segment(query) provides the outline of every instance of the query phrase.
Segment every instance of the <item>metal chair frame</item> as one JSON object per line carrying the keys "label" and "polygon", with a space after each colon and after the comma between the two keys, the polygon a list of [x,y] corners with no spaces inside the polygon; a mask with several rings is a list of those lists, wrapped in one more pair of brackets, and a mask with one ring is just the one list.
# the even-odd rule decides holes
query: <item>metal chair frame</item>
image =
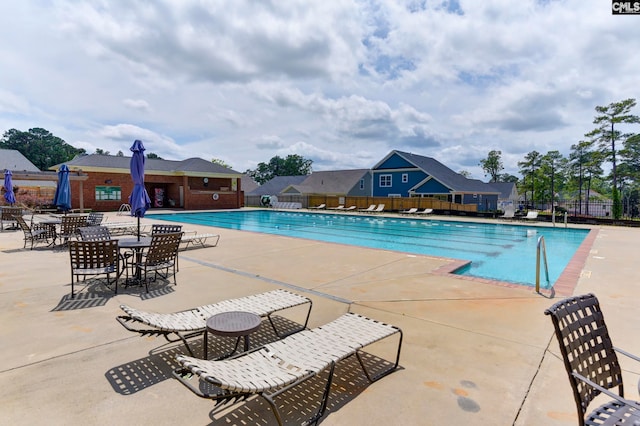
{"label": "metal chair frame", "polygon": [[[118,290],[117,282],[120,275],[120,266],[117,240],[108,240],[104,241],[69,241],[69,248],[71,271],[71,298],[75,298],[74,285],[80,277],[106,275],[107,277],[107,285],[115,284],[115,295]],[[115,279],[111,282],[111,274],[115,274]]]}
{"label": "metal chair frame", "polygon": [[[544,312],[551,317],[562,356],[572,389],[577,408],[579,425],[622,424],[640,422],[640,403],[624,398],[624,391],[622,373],[617,354],[621,354],[640,362],[640,358],[613,346],[598,300],[593,293],[564,299],[558,302]],[[588,409],[590,404],[601,392],[613,399],[589,413]],[[617,394],[610,390],[617,387]]]}
{"label": "metal chair frame", "polygon": [[[177,232],[173,233],[162,233],[153,235],[151,242],[149,247],[143,255],[141,261],[135,265],[143,272],[143,280],[148,293],[148,273],[153,271],[154,275],[153,281],[155,281],[159,275],[167,280],[170,274],[168,270],[172,269],[172,273],[174,284],[177,285],[176,275],[177,267],[178,250],[183,232]],[[167,271],[163,276],[162,272],[163,270]]]}

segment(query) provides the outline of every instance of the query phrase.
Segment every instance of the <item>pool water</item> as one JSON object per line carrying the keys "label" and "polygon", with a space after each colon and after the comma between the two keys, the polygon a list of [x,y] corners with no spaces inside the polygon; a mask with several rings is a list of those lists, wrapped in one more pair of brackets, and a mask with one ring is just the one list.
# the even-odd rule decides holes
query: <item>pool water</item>
{"label": "pool water", "polygon": [[395,218],[379,216],[255,210],[251,211],[235,211],[153,214],[146,216],[154,219],[257,232],[417,254],[437,256],[471,261],[470,265],[457,271],[458,274],[509,282],[530,286],[535,286],[536,249],[539,236],[544,236],[549,270],[550,286],[546,282],[544,271],[541,272],[541,287],[553,286],[590,230],[582,229],[556,228],[517,225],[506,223],[490,224],[429,219]]}

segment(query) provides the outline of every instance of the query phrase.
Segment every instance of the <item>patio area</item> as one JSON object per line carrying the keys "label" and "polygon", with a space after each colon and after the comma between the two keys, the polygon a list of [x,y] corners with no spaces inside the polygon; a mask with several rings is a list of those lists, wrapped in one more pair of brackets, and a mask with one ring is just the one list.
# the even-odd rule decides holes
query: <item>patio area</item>
{"label": "patio area", "polygon": [[[305,296],[314,301],[308,327],[323,325],[349,310],[400,327],[404,334],[399,370],[370,385],[355,359],[338,364],[325,416],[319,422],[324,425],[572,425],[577,423],[575,404],[549,318],[542,312],[564,296],[549,299],[525,287],[507,287],[440,273],[454,260],[192,225],[184,227],[199,233],[212,232],[221,236],[218,246],[180,251],[177,285],[159,284],[149,289],[130,287],[116,295],[109,289],[77,287],[76,300],[69,299],[71,282],[68,251],[40,248],[23,250],[22,231],[0,232],[0,347],[4,362],[0,369],[0,404],[5,424],[53,425],[158,424],[237,425],[276,424],[267,404],[259,398],[220,407],[193,394],[171,376],[177,354],[188,354],[181,344],[167,344],[163,338],[141,337],[126,330],[116,321],[121,303],[149,311],[172,312],[222,300],[283,288]],[[637,274],[638,228],[600,227],[577,280],[573,294],[592,292],[598,295],[614,345],[640,355]],[[278,398],[287,424],[298,424],[311,414],[310,405],[322,387],[312,380]],[[640,367],[621,358],[627,397],[636,400]],[[264,326],[252,336],[252,345],[271,341],[275,338]],[[373,347],[371,353],[393,360],[392,343]],[[224,353],[226,340],[209,338],[213,348]],[[126,221],[131,218],[108,213],[105,222]],[[151,225],[152,218],[142,218],[142,225]],[[195,339],[194,348],[202,349],[201,343]]]}

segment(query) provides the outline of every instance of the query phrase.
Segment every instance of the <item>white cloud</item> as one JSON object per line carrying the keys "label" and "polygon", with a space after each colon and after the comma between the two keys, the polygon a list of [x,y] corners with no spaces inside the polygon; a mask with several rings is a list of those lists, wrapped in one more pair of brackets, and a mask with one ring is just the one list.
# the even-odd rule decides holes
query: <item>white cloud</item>
{"label": "white cloud", "polygon": [[595,0],[542,1],[538,0],[461,0],[448,2],[353,0],[266,2],[231,0],[128,2],[27,0],[0,3],[0,44],[4,65],[0,74],[0,131],[43,127],[77,147],[127,152],[135,137],[143,139],[148,150],[168,159],[220,158],[241,172],[275,156],[296,153],[312,159],[316,170],[371,167],[394,148],[434,157],[457,171],[465,169],[478,179],[483,175],[478,163],[492,149],[502,150],[506,171],[517,174],[517,163],[528,152],[558,149],[564,154],[591,129],[596,106],[638,97],[640,58],[635,54],[638,31],[634,17],[612,16],[608,4]]}

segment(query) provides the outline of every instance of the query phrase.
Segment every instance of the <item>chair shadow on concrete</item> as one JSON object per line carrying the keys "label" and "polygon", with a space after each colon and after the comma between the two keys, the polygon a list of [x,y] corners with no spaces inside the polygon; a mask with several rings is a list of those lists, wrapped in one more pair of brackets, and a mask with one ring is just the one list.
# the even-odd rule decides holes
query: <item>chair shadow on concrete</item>
{"label": "chair shadow on concrete", "polygon": [[[67,311],[97,307],[106,305],[109,300],[116,296],[113,290],[113,286],[108,286],[106,277],[92,277],[74,284],[79,289],[75,294],[75,298],[71,298],[71,293],[65,294],[51,311]],[[118,295],[132,295],[140,297],[141,300],[147,300],[173,293],[176,287],[166,279],[158,279],[154,284],[154,288],[147,293],[144,286],[136,285],[126,285],[121,282],[118,287]],[[66,284],[71,288],[71,283]]]}
{"label": "chair shadow on concrete", "polygon": [[[279,406],[288,408],[282,412],[284,424],[302,424],[308,421],[317,412],[325,387],[328,371],[324,371],[317,376],[279,395],[276,400]],[[364,391],[371,384],[364,373],[356,357],[352,356],[336,364],[325,413],[318,421],[318,425],[353,400]],[[268,403],[255,395],[245,400],[240,400],[217,404],[209,414],[211,425],[274,424],[274,418]],[[392,367],[392,363],[366,352],[361,352],[362,358],[367,368],[373,371],[383,371]]]}
{"label": "chair shadow on concrete", "polygon": [[[163,339],[158,339],[160,346],[150,351],[148,356],[110,369],[105,376],[116,392],[125,395],[130,395],[163,381],[167,379],[173,379],[172,371],[180,366],[175,359],[178,354],[189,355],[188,351],[181,342],[167,342]],[[229,337],[221,337],[210,334],[208,338],[208,352],[212,358],[231,352],[235,348],[236,339]],[[261,346],[279,340],[267,318],[261,324],[258,330],[251,334],[250,339],[251,347]],[[299,329],[301,325],[284,317],[273,315],[272,319],[279,331],[284,332]],[[204,354],[202,334],[189,340],[189,345],[196,354]]]}

